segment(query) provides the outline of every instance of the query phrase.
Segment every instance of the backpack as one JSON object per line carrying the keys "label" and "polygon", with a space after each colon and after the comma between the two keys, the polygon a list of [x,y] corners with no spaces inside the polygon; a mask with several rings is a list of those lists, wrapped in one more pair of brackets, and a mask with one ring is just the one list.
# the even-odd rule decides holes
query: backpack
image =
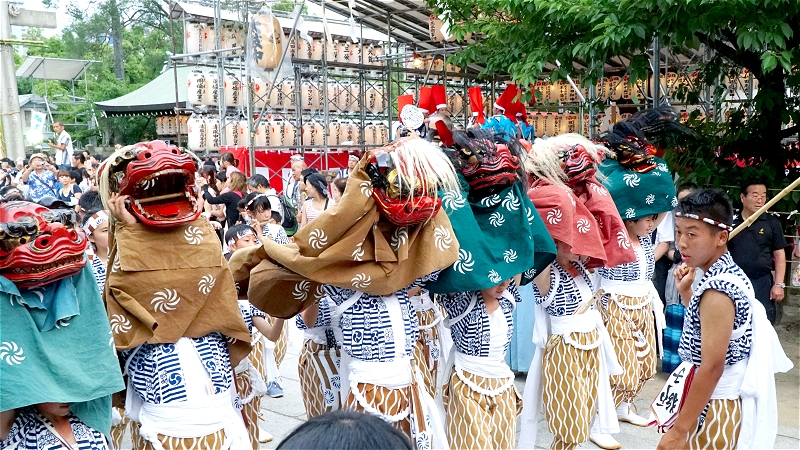
{"label": "backpack", "polygon": [[283,220],[281,225],[289,237],[293,236],[297,231],[299,227],[299,224],[296,218],[297,212],[296,208],[292,204],[290,200],[285,195],[278,195],[276,196],[283,210]]}

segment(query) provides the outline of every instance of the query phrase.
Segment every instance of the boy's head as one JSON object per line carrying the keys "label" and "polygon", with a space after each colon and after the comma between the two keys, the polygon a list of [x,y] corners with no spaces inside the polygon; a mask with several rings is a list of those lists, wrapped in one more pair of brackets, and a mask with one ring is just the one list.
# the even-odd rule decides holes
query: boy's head
{"label": "boy's head", "polygon": [[684,262],[691,267],[699,267],[705,270],[727,251],[727,243],[733,220],[733,211],[730,201],[723,192],[715,189],[698,189],[689,194],[680,201],[675,211],[676,233],[676,243]]}
{"label": "boy's head", "polygon": [[261,244],[258,238],[258,233],[251,226],[243,224],[238,224],[229,228],[225,235],[225,240],[232,252],[233,251]]}

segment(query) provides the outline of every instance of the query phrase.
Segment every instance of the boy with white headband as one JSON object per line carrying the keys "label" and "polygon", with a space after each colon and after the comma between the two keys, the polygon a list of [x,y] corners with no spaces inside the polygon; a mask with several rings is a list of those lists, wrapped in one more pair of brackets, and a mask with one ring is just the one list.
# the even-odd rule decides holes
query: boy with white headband
{"label": "boy with white headband", "polygon": [[[756,299],[750,281],[728,252],[727,247],[732,220],[732,206],[723,193],[708,188],[692,192],[680,202],[676,210],[676,243],[684,262],[675,272],[676,284],[687,310],[678,352],[683,362],[673,373],[651,407],[656,417],[655,423],[667,430],[657,449],[692,448],[773,448],[777,428],[777,412],[774,373],[788,371],[793,365],[785,355],[763,307]],[[705,274],[696,290],[691,288],[696,268],[702,269]]]}
{"label": "boy with white headband", "polygon": [[84,215],[83,225],[83,229],[91,246],[92,251],[87,255],[100,292],[102,292],[105,284],[108,261],[108,214],[104,209],[98,211],[90,212]]}

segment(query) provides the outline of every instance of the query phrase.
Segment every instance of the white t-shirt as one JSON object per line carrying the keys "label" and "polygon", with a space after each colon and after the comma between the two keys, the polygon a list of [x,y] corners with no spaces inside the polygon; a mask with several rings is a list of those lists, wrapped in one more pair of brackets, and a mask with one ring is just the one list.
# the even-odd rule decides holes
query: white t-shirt
{"label": "white t-shirt", "polygon": [[675,229],[674,216],[671,211],[666,213],[664,218],[658,226],[656,230],[656,236],[655,240],[653,244],[655,246],[662,242],[674,242],[675,238]]}
{"label": "white t-shirt", "polygon": [[[72,158],[74,150],[72,142],[71,137],[66,131],[67,130],[62,130],[58,138],[57,143],[59,145],[66,144],[65,150],[56,150],[55,156],[57,165],[63,165],[72,166]],[[66,151],[66,157],[64,156]]]}

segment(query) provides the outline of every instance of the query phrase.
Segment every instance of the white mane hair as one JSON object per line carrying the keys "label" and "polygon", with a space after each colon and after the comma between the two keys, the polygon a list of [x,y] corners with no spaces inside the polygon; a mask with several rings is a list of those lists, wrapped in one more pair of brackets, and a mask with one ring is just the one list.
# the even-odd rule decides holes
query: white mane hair
{"label": "white mane hair", "polygon": [[101,166],[98,176],[98,189],[104,208],[108,210],[108,201],[111,195],[109,179],[112,165],[114,160],[117,158],[122,158],[127,151],[132,150],[137,147],[134,145],[128,145],[118,149],[111,155],[105,159]]}
{"label": "white mane hair", "polygon": [[421,138],[411,138],[401,142],[394,141],[396,146],[393,151],[389,153],[398,172],[400,183],[405,183],[406,181],[422,176],[427,195],[436,197],[439,191],[460,193],[460,184],[454,167],[448,157],[435,145]]}
{"label": "white mane hair", "polygon": [[610,152],[606,147],[596,144],[580,134],[573,133],[559,135],[546,139],[536,139],[528,155],[528,160],[525,166],[526,170],[538,178],[544,178],[556,185],[563,185],[566,177],[557,154],[560,150],[567,150],[576,145],[582,145],[592,158],[595,164],[599,164]]}

